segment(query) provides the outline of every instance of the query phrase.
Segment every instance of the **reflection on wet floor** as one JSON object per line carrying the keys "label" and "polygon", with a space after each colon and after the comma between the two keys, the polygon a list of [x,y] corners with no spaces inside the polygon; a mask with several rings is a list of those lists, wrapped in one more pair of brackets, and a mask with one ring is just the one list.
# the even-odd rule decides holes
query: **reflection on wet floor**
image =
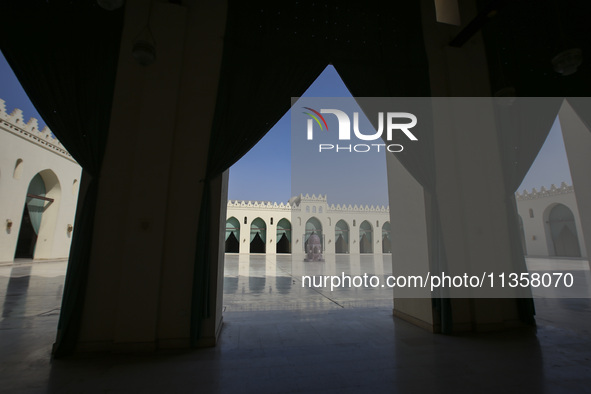
{"label": "reflection on wet floor", "polygon": [[[66,268],[66,261],[35,262],[25,261],[0,265],[0,392],[195,392],[388,392],[587,392],[589,388],[591,342],[591,299],[536,299],[537,335],[512,331],[490,334],[463,336],[436,335],[391,316],[392,295],[389,289],[339,289],[333,292],[322,289],[301,288],[301,275],[330,275],[336,273],[390,275],[390,256],[336,256],[323,263],[296,261],[289,256],[227,255],[224,283],[225,324],[217,347],[183,354],[101,358],[50,360],[50,352],[55,336]],[[538,271],[561,268],[587,270],[587,262],[539,259]],[[351,308],[365,305],[369,308]]]}
{"label": "reflection on wet floor", "polygon": [[[306,310],[338,309],[356,307],[377,307],[391,309],[393,305],[393,290],[387,287],[339,287],[331,291],[329,287],[321,288],[302,286],[302,276],[337,275],[377,275],[382,283],[387,276],[392,274],[392,255],[339,255],[325,256],[325,262],[303,262],[303,255],[225,254],[224,296],[223,302],[226,311],[283,310]],[[14,264],[0,264],[0,315],[4,326],[9,323],[4,321],[12,317],[10,326],[18,326],[20,318],[59,314],[67,262],[63,260],[55,261],[16,260]],[[531,272],[556,272],[563,269],[574,273],[578,278],[589,278],[589,268],[587,260],[528,258],[527,262]],[[548,299],[541,303],[539,298],[536,302],[540,310],[546,305],[556,305],[562,302],[575,306],[577,302]],[[589,286],[585,283],[584,287],[588,292]],[[538,319],[545,318],[538,313]]]}
{"label": "reflection on wet floor", "polygon": [[[371,254],[351,255],[328,255],[323,262],[304,262],[304,255],[225,254],[224,305],[227,311],[262,310],[323,309],[359,307],[393,307],[393,289],[381,286],[392,273],[392,254],[376,255]],[[571,288],[537,288],[532,290],[535,298],[591,298],[591,276],[587,260],[528,258],[527,262],[530,273],[542,274],[560,272],[573,274],[575,285]],[[330,285],[325,287],[303,286],[302,276],[314,277],[335,275],[362,276],[378,276],[380,285],[375,287],[365,285],[357,287],[339,286],[331,290]]]}
{"label": "reflection on wet floor", "polygon": [[16,328],[22,324],[22,319],[32,317],[54,315],[59,314],[59,307],[61,303],[65,276],[66,260],[57,261],[35,262],[28,260],[18,260],[13,264],[0,266],[0,301],[2,306],[1,321],[2,328]]}
{"label": "reflection on wet floor", "polygon": [[392,272],[391,255],[339,255],[325,256],[325,262],[303,262],[303,255],[226,254],[225,259],[224,292],[224,305],[227,311],[256,310],[328,309],[351,307],[392,307],[393,301],[392,290],[388,288],[340,287],[333,289],[302,286],[302,276],[347,275],[376,275],[382,280]]}

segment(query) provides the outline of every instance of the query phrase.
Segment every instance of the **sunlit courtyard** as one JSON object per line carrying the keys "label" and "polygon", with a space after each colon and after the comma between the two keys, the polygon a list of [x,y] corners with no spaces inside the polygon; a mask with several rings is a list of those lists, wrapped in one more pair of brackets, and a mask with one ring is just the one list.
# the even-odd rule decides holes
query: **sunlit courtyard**
{"label": "sunlit courtyard", "polygon": [[[368,378],[379,387],[386,384],[401,392],[426,391],[443,383],[455,392],[473,392],[464,382],[450,377],[460,364],[473,384],[477,381],[493,390],[513,392],[542,392],[542,386],[557,392],[584,391],[588,367],[591,303],[589,298],[536,298],[536,337],[520,330],[474,337],[435,335],[392,316],[392,290],[385,288],[302,288],[302,276],[345,274],[355,275],[372,274],[382,277],[391,274],[391,255],[328,255],[323,262],[304,262],[300,255],[226,254],[224,292],[224,324],[218,346],[185,354],[157,355],[148,357],[90,358],[50,361],[51,347],[55,340],[67,262],[63,260],[47,261],[18,260],[11,264],[0,265],[0,303],[2,310],[0,325],[0,350],[4,356],[0,368],[3,372],[0,382],[5,392],[83,392],[92,384],[92,392],[106,392],[115,387],[141,387],[142,392],[183,391],[185,371],[191,371],[192,379],[204,379],[207,392],[260,392],[262,387],[273,393],[279,386],[291,392],[318,390],[318,375],[329,378],[323,387],[337,387],[334,392],[365,386]],[[532,259],[527,259],[531,272],[556,272],[557,265],[581,278],[589,275],[588,261],[579,259]],[[488,371],[502,366],[518,372],[509,379],[499,379]],[[424,370],[438,372],[425,378]],[[435,348],[442,357],[432,357]]]}

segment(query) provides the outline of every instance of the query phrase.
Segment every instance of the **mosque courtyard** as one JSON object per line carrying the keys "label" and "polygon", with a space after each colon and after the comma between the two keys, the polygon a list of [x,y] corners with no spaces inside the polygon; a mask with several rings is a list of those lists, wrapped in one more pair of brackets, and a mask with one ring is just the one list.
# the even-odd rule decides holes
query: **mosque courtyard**
{"label": "mosque courtyard", "polygon": [[[383,277],[391,274],[390,255],[345,255],[327,256],[324,262],[302,262],[285,255],[252,255],[226,254],[224,285],[224,324],[218,346],[189,352],[165,352],[148,355],[109,355],[52,360],[50,356],[58,319],[67,262],[63,260],[41,262],[26,260],[0,265],[0,304],[3,310],[0,325],[0,386],[3,392],[33,393],[46,392],[192,392],[191,387],[197,384],[208,392],[373,392],[544,392],[589,392],[588,378],[591,374],[591,303],[589,299],[536,299],[536,331],[519,330],[477,335],[435,335],[392,316],[392,290],[387,288],[337,288],[333,290],[302,286],[302,276],[345,272],[352,275],[372,274]],[[527,259],[530,270],[554,270],[558,263],[584,277],[589,274],[587,260]]]}

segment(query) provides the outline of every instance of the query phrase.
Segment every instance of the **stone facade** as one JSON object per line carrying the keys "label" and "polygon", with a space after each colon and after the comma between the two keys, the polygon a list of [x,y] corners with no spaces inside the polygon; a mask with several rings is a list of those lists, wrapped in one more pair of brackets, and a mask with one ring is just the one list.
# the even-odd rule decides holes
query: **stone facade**
{"label": "stone facade", "polygon": [[[277,243],[285,233],[290,243],[290,252],[303,253],[307,239],[315,232],[320,237],[324,254],[345,253],[353,254],[366,253],[390,253],[389,240],[390,235],[389,224],[389,207],[329,204],[326,195],[305,195],[294,196],[288,203],[257,202],[249,201],[228,201],[226,242],[232,231],[239,240],[239,253],[251,253],[251,233],[261,232],[254,222],[257,218],[263,220],[265,231],[265,253],[275,254],[278,250]],[[232,217],[237,220],[231,222]]]}
{"label": "stone facade", "polygon": [[[0,232],[0,262],[13,261],[15,257],[42,259],[66,258],[69,253],[81,174],[81,168],[46,126],[40,131],[37,119],[30,118],[26,123],[20,108],[7,114],[4,101],[0,99],[0,224],[3,228]],[[31,215],[36,216],[31,222]]]}
{"label": "stone facade", "polygon": [[539,191],[535,188],[530,191],[524,190],[516,194],[517,205],[521,223],[522,237],[524,244],[525,254],[532,257],[540,256],[575,257],[587,258],[588,254],[586,250],[581,223],[574,187],[562,182],[559,188],[552,184],[549,190],[542,186]]}
{"label": "stone facade", "polygon": [[[355,254],[364,253],[391,253],[391,248],[387,241],[391,241],[389,207],[359,206],[328,204],[326,195],[299,195],[286,203],[247,201],[228,201],[226,242],[233,231],[238,244],[231,252],[251,253],[251,236],[264,229],[264,253],[271,254],[278,253],[277,243],[284,233],[289,233],[290,252],[303,253],[306,240],[315,228],[309,222],[316,222],[316,227],[321,228],[321,237],[324,254],[345,253]],[[524,190],[515,194],[520,221],[520,228],[525,254],[532,257],[540,256],[575,257],[586,258],[587,255],[573,186],[570,186],[563,182],[559,188],[553,185],[548,189],[541,187],[540,192],[535,188],[530,191]],[[289,225],[289,230],[277,225],[282,221]],[[572,212],[572,221],[568,215]],[[339,235],[344,237],[339,242]],[[229,251],[227,242],[226,253]],[[262,253],[261,248],[256,251]]]}

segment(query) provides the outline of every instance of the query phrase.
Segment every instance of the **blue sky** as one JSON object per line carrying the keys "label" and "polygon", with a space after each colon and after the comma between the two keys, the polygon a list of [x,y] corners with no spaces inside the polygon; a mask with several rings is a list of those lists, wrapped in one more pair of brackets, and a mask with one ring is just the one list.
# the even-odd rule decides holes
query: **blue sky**
{"label": "blue sky", "polygon": [[559,187],[562,180],[571,186],[572,182],[563,139],[559,121],[556,119],[547,137],[545,142],[533,164],[518,190],[520,192],[526,189],[529,191],[535,187],[538,191],[542,185],[548,189],[552,183]]}
{"label": "blue sky", "polygon": [[[289,111],[250,152],[230,168],[229,199],[287,202],[292,194],[292,167],[291,126]],[[378,155],[373,155],[356,164],[357,172],[349,172],[344,175],[359,180],[346,192],[340,190],[330,194],[333,189],[323,190],[303,190],[303,192],[328,194],[329,203],[386,204],[385,187],[381,185],[385,175],[385,158]],[[571,180],[559,123],[555,122],[541,151],[521,186],[519,190],[543,186],[549,187],[553,183],[558,186],[563,180],[571,185]],[[35,116],[39,121],[40,130],[46,125],[30,101],[1,53],[0,54],[0,98],[6,101],[6,109],[9,113],[15,108],[20,108],[23,112],[25,120]],[[352,97],[333,66],[328,66],[312,85],[308,89],[302,97]],[[298,168],[294,168],[294,184],[298,184],[297,180]],[[318,189],[324,188],[321,183],[311,187]],[[336,178],[333,173],[329,178]],[[371,190],[368,185],[375,185]],[[292,100],[289,96],[284,100]]]}
{"label": "blue sky", "polygon": [[[295,163],[291,168],[291,150],[290,137],[291,133],[290,114],[286,114],[256,146],[231,168],[230,173],[229,198],[241,200],[262,200],[284,202],[299,191],[291,191],[290,174],[300,175],[300,170]],[[549,187],[553,183],[559,186],[562,181],[572,184],[559,122],[556,120],[540,152],[518,190],[537,188],[539,190],[541,186]],[[328,203],[388,204],[384,188],[368,193],[368,182],[375,184],[385,177],[385,158],[381,169],[374,167],[379,165],[379,159],[373,157],[367,167],[357,166],[360,171],[347,174],[351,177],[365,181],[365,188],[355,181],[346,194],[338,191],[331,196],[332,188],[328,187]],[[302,97],[352,97],[334,67],[328,66]],[[317,182],[318,190],[306,190],[303,192],[326,194],[327,186]],[[373,173],[363,170],[374,168]],[[333,179],[328,175],[327,180]]]}
{"label": "blue sky", "polygon": [[[371,143],[383,143],[382,139],[375,141],[365,141],[358,139],[353,132],[350,141],[334,140],[339,129],[336,115],[324,115],[328,129],[323,131],[318,127],[313,127],[313,141],[307,140],[307,122],[310,118],[308,108],[331,108],[338,109],[348,114],[359,113],[359,130],[366,135],[374,134],[375,130],[353,97],[301,97],[293,107],[291,115],[291,150],[292,154],[291,167],[291,177],[292,194],[326,194],[329,204],[374,205],[388,206],[388,190],[385,147],[378,152],[375,148],[371,149]],[[337,153],[335,148],[319,153],[319,144],[344,147]],[[351,152],[345,148],[359,146],[362,151],[368,146],[369,152]]]}
{"label": "blue sky", "polygon": [[18,108],[22,110],[25,121],[27,121],[32,117],[39,119],[39,130],[41,130],[45,127],[45,123],[42,119],[24,91],[15,75],[0,51],[0,99],[6,100],[6,110],[10,113],[13,109]]}
{"label": "blue sky", "polygon": [[[260,200],[282,202],[288,201],[291,195],[296,193],[291,191],[292,185],[291,115],[288,111],[260,142],[230,169],[229,198],[241,200]],[[328,66],[305,92],[302,97],[352,97],[334,67]],[[325,194],[326,191],[316,190],[309,190],[302,193],[317,194]],[[329,195],[329,202],[340,203],[345,201],[336,201]],[[292,100],[289,96],[285,100]]]}

